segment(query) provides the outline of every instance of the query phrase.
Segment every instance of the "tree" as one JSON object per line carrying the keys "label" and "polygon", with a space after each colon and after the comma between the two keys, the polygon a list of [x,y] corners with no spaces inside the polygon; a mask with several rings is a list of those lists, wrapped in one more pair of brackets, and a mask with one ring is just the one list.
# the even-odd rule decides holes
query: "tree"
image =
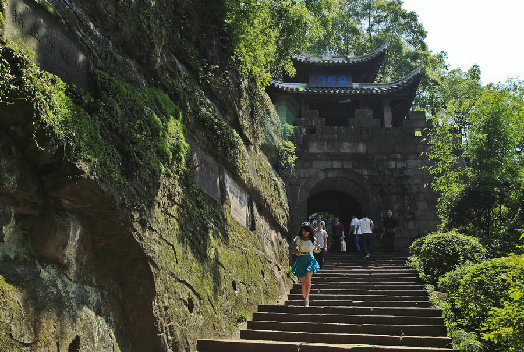
{"label": "tree", "polygon": [[425,41],[426,33],[415,12],[402,9],[402,0],[342,0],[333,9],[332,18],[321,38],[312,43],[311,50],[314,54],[324,52],[325,47],[329,47],[335,53],[339,55],[348,55],[351,49],[358,55],[367,54],[384,43],[389,37],[391,41],[386,61],[380,74],[379,80],[387,82],[405,76],[415,68],[429,53]]}
{"label": "tree", "polygon": [[307,49],[308,45],[324,32],[324,27],[329,25],[336,0],[288,0],[284,1],[276,0],[224,0],[226,9],[226,26],[231,38],[234,57],[245,74],[253,77],[263,86],[267,83],[272,74],[280,75],[282,71],[288,74],[295,74],[290,58],[291,54],[297,54]]}
{"label": "tree", "polygon": [[518,229],[524,227],[523,207],[524,161],[523,157],[524,115],[523,82],[511,81],[504,85],[489,85],[484,87],[480,86],[480,70],[475,66],[466,73],[454,69],[444,80],[440,89],[440,97],[445,104],[443,110],[431,119],[433,125],[428,138],[429,149],[428,156],[433,163],[428,170],[435,176],[432,185],[433,189],[439,193],[438,210],[444,227],[454,227],[463,232],[480,237],[496,251],[507,252],[513,250],[520,234]]}

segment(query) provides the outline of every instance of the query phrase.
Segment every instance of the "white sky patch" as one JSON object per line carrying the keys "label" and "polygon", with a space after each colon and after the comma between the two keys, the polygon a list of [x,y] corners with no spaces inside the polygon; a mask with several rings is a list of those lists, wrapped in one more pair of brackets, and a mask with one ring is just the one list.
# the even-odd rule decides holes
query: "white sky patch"
{"label": "white sky patch", "polygon": [[404,8],[416,12],[420,21],[428,33],[426,41],[431,51],[435,52],[444,51],[448,52],[448,63],[454,68],[468,69],[474,64],[479,65],[482,73],[481,79],[484,84],[502,82],[509,78],[524,79],[524,0],[404,0]]}

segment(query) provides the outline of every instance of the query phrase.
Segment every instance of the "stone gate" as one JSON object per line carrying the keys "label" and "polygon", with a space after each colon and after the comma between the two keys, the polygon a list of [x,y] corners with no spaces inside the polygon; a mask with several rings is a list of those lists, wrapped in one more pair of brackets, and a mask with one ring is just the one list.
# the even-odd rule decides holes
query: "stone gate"
{"label": "stone gate", "polygon": [[286,177],[287,189],[290,207],[290,234],[294,235],[303,220],[315,212],[327,212],[338,216],[348,228],[352,213],[360,217],[367,213],[375,223],[375,234],[383,232],[382,218],[387,209],[392,209],[399,222],[396,244],[396,249],[406,249],[413,239],[424,233],[434,230],[437,223],[435,212],[435,195],[423,185],[428,183],[429,177],[421,168],[423,161],[421,154],[424,150],[423,135],[426,124],[425,113],[420,111],[409,111],[421,78],[420,67],[400,80],[390,83],[373,83],[386,54],[388,45],[387,41],[383,46],[366,56],[331,56],[328,52],[322,56],[297,56],[293,59],[297,73],[294,78],[288,78],[284,82],[272,81],[268,91],[281,118],[294,125],[294,139],[297,149],[297,159],[294,174]]}

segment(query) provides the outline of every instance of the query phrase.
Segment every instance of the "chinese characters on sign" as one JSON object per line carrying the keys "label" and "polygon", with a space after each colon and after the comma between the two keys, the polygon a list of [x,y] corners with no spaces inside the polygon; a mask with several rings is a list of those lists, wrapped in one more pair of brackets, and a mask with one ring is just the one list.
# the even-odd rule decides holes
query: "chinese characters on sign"
{"label": "chinese characters on sign", "polygon": [[352,78],[351,74],[321,74],[315,73],[310,75],[309,84],[310,87],[352,87]]}

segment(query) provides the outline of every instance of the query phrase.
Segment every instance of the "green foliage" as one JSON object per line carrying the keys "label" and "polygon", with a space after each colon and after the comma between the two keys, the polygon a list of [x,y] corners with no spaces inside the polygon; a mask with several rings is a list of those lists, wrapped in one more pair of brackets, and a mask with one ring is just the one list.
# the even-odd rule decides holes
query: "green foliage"
{"label": "green foliage", "polygon": [[439,84],[439,73],[446,68],[444,53],[433,54],[429,51],[425,42],[426,33],[415,12],[404,9],[400,0],[344,0],[332,2],[328,20],[323,21],[324,29],[319,39],[312,42],[311,52],[322,53],[327,46],[338,55],[349,55],[353,50],[356,55],[366,55],[390,39],[390,43],[384,63],[378,74],[378,81],[390,82],[405,76],[422,63],[424,68],[420,91],[414,105],[424,109],[430,109],[434,96],[435,86]]}
{"label": "green foliage", "polygon": [[[499,324],[491,326],[488,321],[497,321],[496,314],[499,314],[508,301],[507,309],[517,315],[521,322],[524,317],[518,316],[518,310],[513,311],[512,303],[515,297],[510,294],[519,290],[519,285],[513,286],[512,278],[522,277],[524,273],[524,261],[521,255],[488,260],[474,265],[467,265],[445,275],[439,282],[439,289],[448,294],[448,300],[451,306],[455,326],[474,333],[480,337],[483,332],[494,340],[494,336],[501,337],[504,332],[504,327],[508,327],[508,321],[498,320]],[[510,326],[518,330],[519,326],[510,322]],[[493,345],[492,350],[501,346]]]}
{"label": "green foliage", "polygon": [[485,256],[486,251],[476,238],[468,236],[467,236],[454,231],[445,233],[439,232],[432,233],[415,241],[410,248],[410,255],[414,257],[413,261],[420,271],[422,277],[430,283],[435,284],[441,276],[461,265],[468,262],[480,262]]}
{"label": "green foliage", "polygon": [[431,186],[439,195],[437,207],[443,226],[457,228],[459,231],[480,237],[494,255],[508,253],[514,250],[520,233],[518,229],[524,228],[523,208],[524,162],[522,151],[524,131],[524,87],[522,82],[509,82],[504,85],[491,85],[483,87],[480,84],[480,71],[475,66],[465,74],[458,70],[453,72],[444,80],[442,97],[447,103],[446,108],[431,119],[432,127],[428,134],[428,149],[427,156],[430,161],[429,172],[434,176]]}
{"label": "green foliage", "polygon": [[511,263],[510,268],[505,277],[508,281],[510,285],[507,296],[503,303],[503,307],[492,307],[484,326],[485,333],[483,334],[483,338],[496,344],[502,346],[501,351],[508,352],[517,352],[521,350],[524,345],[524,256],[514,256],[507,258]]}
{"label": "green foliage", "polygon": [[290,265],[286,270],[286,275],[287,277],[295,282],[297,281],[297,279],[295,275],[294,275],[292,271],[292,267]]}
{"label": "green foliage", "polygon": [[478,338],[476,334],[466,331],[462,329],[456,329],[452,331],[451,335],[453,342],[454,347],[462,352],[487,352],[487,348]]}
{"label": "green foliage", "polygon": [[232,0],[226,0],[226,24],[231,35],[235,58],[239,60],[242,70],[252,76],[262,86],[266,85],[271,76],[270,70],[283,70],[288,73],[293,73],[294,69],[291,63],[289,54],[298,51],[306,46],[308,35],[313,34],[311,30],[316,22],[315,18],[308,10],[307,1],[246,0],[242,1]]}
{"label": "green foliage", "polygon": [[[6,107],[18,104],[22,101],[27,102],[31,106],[35,116],[35,123],[47,131],[46,136],[38,135],[33,136],[36,144],[43,143],[50,135],[54,140],[54,149],[59,144],[63,144],[70,154],[69,156],[87,161],[90,165],[83,164],[84,167],[89,167],[93,174],[107,176],[116,180],[120,179],[120,171],[118,167],[120,160],[119,156],[102,137],[100,131],[101,126],[97,120],[91,118],[83,108],[74,103],[71,97],[75,94],[57,77],[39,69],[30,62],[18,49],[5,45],[0,48],[0,104]],[[89,96],[84,96],[85,104],[92,100]]]}
{"label": "green foliage", "polygon": [[158,180],[166,168],[178,175],[184,172],[186,165],[185,159],[188,149],[183,133],[184,128],[180,120],[181,113],[167,95],[157,89],[137,87],[101,72],[96,72],[96,81],[100,95],[99,99],[94,99],[88,95],[77,92],[68,86],[55,76],[37,68],[18,50],[4,45],[0,50],[0,107],[8,108],[22,102],[30,104],[35,122],[38,127],[34,137],[37,146],[53,151],[60,147],[66,151],[66,156],[87,174],[106,182],[111,182],[117,187],[130,187],[136,194],[146,192],[148,196],[154,195],[156,185],[152,180]]}
{"label": "green foliage", "polygon": [[178,166],[173,169],[178,174],[184,173],[186,165],[186,156],[188,149],[183,133],[183,126],[181,122],[181,112],[165,93],[155,88],[140,88],[117,78],[113,78],[101,71],[95,71],[96,81],[101,94],[101,99],[97,101],[94,114],[103,125],[107,137],[112,136],[112,144],[122,158],[122,171],[128,180],[139,179],[143,181],[148,180],[157,180],[164,171],[164,166],[174,164]]}
{"label": "green foliage", "polygon": [[455,319],[455,314],[451,302],[447,300],[447,294],[437,291],[433,285],[426,284],[425,287],[429,294],[429,299],[433,308],[441,310],[444,321],[448,331],[448,335],[452,338],[454,348],[464,352],[488,352],[482,342],[476,334],[465,330],[457,326]]}

